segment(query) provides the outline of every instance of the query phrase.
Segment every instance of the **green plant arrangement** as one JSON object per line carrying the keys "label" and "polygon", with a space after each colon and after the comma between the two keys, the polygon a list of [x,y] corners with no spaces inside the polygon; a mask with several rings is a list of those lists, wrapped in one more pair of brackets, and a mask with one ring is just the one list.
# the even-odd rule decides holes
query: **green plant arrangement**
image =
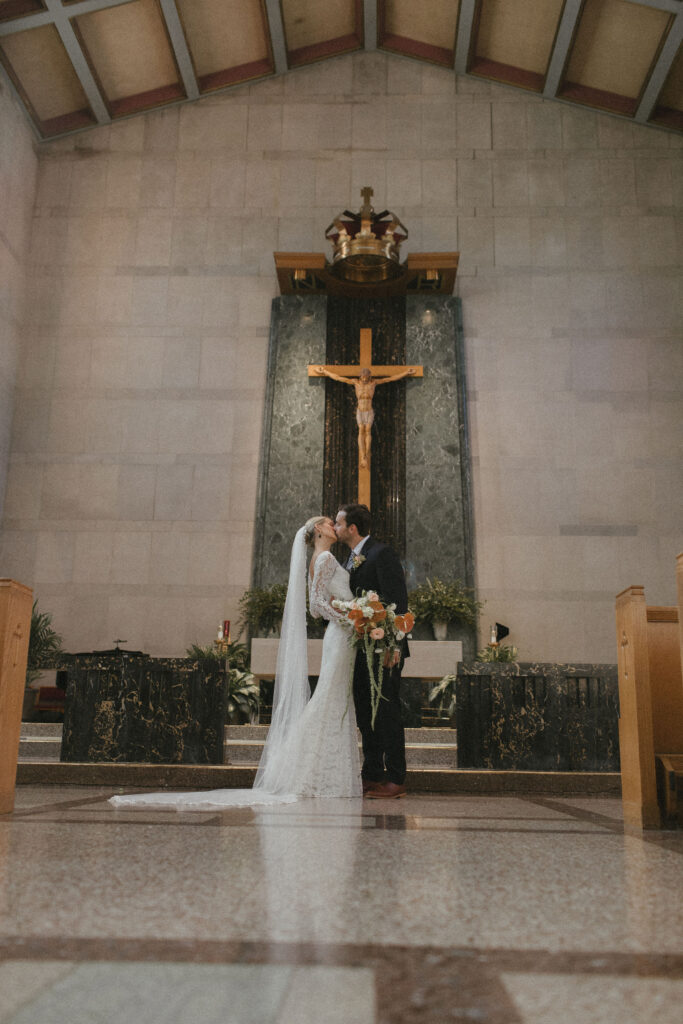
{"label": "green plant arrangement", "polygon": [[421,584],[407,596],[409,607],[415,616],[416,622],[430,624],[441,622],[459,622],[465,624],[474,624],[482,604],[474,599],[472,590],[463,586],[459,581],[444,581],[436,577]]}
{"label": "green plant arrangement", "polygon": [[[238,635],[241,636],[247,626],[251,636],[269,636],[275,629],[278,633],[284,610],[287,591],[287,584],[274,584],[264,588],[249,588],[242,596],[239,603],[241,614]],[[322,638],[327,624],[322,618],[315,618],[309,612],[307,599],[307,632],[310,639]]]}
{"label": "green plant arrangement", "polygon": [[518,648],[501,644],[499,645],[489,645],[484,649],[478,652],[476,659],[477,661],[491,663],[512,663],[518,661]]}
{"label": "green plant arrangement", "polygon": [[252,636],[267,636],[275,630],[279,630],[284,610],[287,590],[286,584],[273,584],[265,587],[253,587],[246,590],[240,599],[239,603],[240,615],[238,637],[246,627]]}
{"label": "green plant arrangement", "polygon": [[245,644],[235,642],[230,645],[226,654],[222,653],[214,644],[204,646],[193,644],[186,649],[187,657],[200,665],[204,672],[219,671],[227,667],[228,693],[227,711],[229,719],[241,722],[249,722],[258,714],[260,703],[260,686],[249,670],[249,651]]}
{"label": "green plant arrangement", "polygon": [[54,668],[60,657],[64,653],[62,647],[63,637],[55,631],[52,625],[52,614],[37,611],[37,600],[32,607],[32,611],[26,677],[26,686],[29,687],[41,674],[46,669]]}

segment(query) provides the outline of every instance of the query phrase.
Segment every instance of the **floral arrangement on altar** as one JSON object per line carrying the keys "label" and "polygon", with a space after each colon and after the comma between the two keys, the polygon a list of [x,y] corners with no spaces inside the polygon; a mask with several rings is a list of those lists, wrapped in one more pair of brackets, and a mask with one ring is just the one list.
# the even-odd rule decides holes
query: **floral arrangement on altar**
{"label": "floral arrangement on altar", "polygon": [[[387,651],[396,651],[405,637],[409,636],[414,624],[414,617],[411,612],[397,615],[395,604],[384,605],[375,591],[363,592],[361,596],[350,601],[332,600],[333,607],[345,613],[351,630],[351,642],[353,647],[362,647],[365,652],[370,681],[371,709],[372,713],[371,722],[373,729],[382,694],[382,687],[384,671],[384,657]],[[379,658],[376,666],[374,658]]]}

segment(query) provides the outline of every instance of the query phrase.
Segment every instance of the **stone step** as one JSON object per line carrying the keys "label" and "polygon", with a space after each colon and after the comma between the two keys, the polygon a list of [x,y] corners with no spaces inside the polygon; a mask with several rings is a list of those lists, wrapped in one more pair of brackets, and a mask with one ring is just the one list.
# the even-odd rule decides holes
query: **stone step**
{"label": "stone step", "polygon": [[63,726],[61,722],[52,723],[38,722],[21,722],[21,738],[46,737],[56,737],[61,740]]}
{"label": "stone step", "polygon": [[[406,754],[408,765],[413,766],[456,768],[457,764],[457,747],[455,730],[444,728],[408,728],[406,732]],[[23,762],[39,761],[60,762],[62,723],[22,723],[18,761]],[[230,725],[225,727],[224,764],[257,765],[268,730],[266,725]]]}
{"label": "stone step", "polygon": [[[449,728],[429,727],[427,728],[407,728],[405,731],[406,743],[452,744],[456,742],[456,730]],[[269,725],[226,725],[224,733],[226,743],[235,740],[265,741]]]}
{"label": "stone step", "polygon": [[59,762],[61,749],[61,737],[49,736],[43,737],[35,736],[21,737],[19,746],[18,761],[50,761]]}
{"label": "stone step", "polygon": [[[406,760],[409,767],[426,767],[457,768],[457,745],[453,743],[410,743],[406,742]],[[258,765],[263,748],[263,743],[245,738],[228,740],[224,746],[224,764],[250,766]]]}
{"label": "stone step", "polygon": [[[35,761],[17,765],[17,785],[62,785],[193,789],[248,788],[253,784],[256,769],[247,766],[163,765],[118,763],[68,763],[50,764]],[[416,768],[409,771],[406,783],[410,793],[491,794],[528,794],[562,796],[591,796],[599,794],[619,797],[621,792],[621,775],[617,772],[554,772],[499,770]]]}

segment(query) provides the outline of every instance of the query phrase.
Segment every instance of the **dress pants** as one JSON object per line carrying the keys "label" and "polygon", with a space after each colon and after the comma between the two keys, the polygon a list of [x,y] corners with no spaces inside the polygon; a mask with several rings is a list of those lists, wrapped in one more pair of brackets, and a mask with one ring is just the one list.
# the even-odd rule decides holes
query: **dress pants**
{"label": "dress pants", "polygon": [[362,774],[363,780],[375,782],[386,781],[400,785],[404,785],[406,774],[405,741],[399,692],[401,675],[401,665],[383,671],[382,693],[373,729],[371,723],[370,685],[365,653],[362,649],[357,652],[354,671],[353,692],[357,723],[362,735],[363,761]]}

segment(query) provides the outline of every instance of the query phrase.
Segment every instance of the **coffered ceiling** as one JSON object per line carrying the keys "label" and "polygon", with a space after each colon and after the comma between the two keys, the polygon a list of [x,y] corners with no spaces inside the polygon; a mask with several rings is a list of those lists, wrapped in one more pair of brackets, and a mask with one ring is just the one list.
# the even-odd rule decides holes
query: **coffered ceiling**
{"label": "coffered ceiling", "polygon": [[0,60],[40,138],[47,139],[161,106],[184,101],[346,53],[361,50],[383,50],[453,69],[454,73],[497,81],[557,100],[604,111],[638,122],[683,132],[683,5],[680,0],[0,0]]}

